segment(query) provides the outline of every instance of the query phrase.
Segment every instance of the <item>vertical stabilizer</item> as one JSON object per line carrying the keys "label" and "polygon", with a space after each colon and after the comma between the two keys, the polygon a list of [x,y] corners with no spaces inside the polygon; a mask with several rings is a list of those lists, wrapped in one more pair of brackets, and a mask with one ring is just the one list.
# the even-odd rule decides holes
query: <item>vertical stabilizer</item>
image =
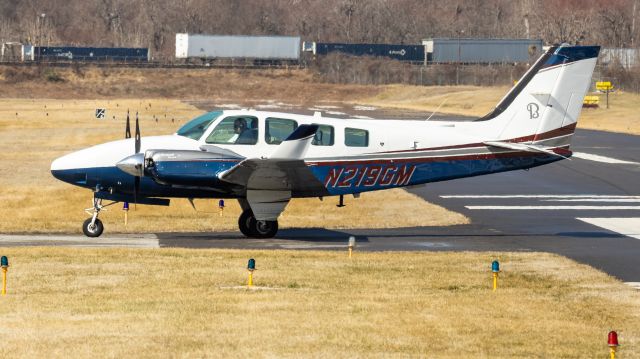
{"label": "vertical stabilizer", "polygon": [[568,146],[571,135],[574,131],[582,106],[583,99],[591,84],[591,78],[597,59],[600,46],[574,46],[563,45],[550,48],[530,69],[498,104],[493,111],[479,120],[490,120],[499,140],[521,139],[525,138],[529,141],[542,141],[546,139],[564,137]]}

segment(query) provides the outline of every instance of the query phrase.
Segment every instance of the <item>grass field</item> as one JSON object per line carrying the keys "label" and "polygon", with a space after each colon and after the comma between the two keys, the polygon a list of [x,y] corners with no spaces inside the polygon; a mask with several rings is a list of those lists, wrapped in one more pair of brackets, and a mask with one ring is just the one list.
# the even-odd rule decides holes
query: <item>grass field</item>
{"label": "grass field", "polygon": [[[383,107],[411,109],[428,113],[435,111],[452,114],[457,114],[469,116],[482,116],[490,112],[503,96],[509,91],[508,87],[447,86],[438,86],[426,87],[399,85],[386,86],[379,94],[369,98],[357,100],[357,103]],[[640,116],[637,109],[640,102],[640,94],[619,91],[610,94],[610,108],[606,110],[606,98],[604,94],[597,94],[600,98],[600,107],[596,109],[583,109],[578,122],[578,128],[599,130],[640,135]]]}
{"label": "grass field", "polygon": [[[40,233],[63,232],[79,233],[82,221],[88,216],[83,209],[91,206],[91,192],[59,181],[52,177],[49,170],[51,162],[57,157],[89,146],[124,137],[126,110],[131,109],[131,119],[139,110],[142,136],[173,133],[182,124],[202,111],[176,100],[150,99],[141,100],[111,99],[100,100],[2,99],[0,105],[0,200],[4,204],[0,208],[0,232],[6,233],[13,232]],[[467,219],[461,215],[431,204],[403,190],[364,193],[360,199],[346,198],[348,207],[337,209],[335,198],[327,198],[322,202],[317,199],[294,199],[287,208],[280,220],[281,227],[356,228],[378,228],[458,224],[467,223]],[[171,207],[140,206],[129,212],[129,225],[125,227],[121,207],[111,207],[101,214],[107,233],[130,232],[203,231],[237,230],[237,219],[241,211],[236,201],[228,201],[223,217],[218,216],[217,201],[196,200],[196,213],[186,199],[173,200]],[[95,120],[94,111],[99,107],[107,108],[107,120]]]}
{"label": "grass field", "polygon": [[[536,253],[356,253],[351,261],[345,252],[140,249],[2,248],[10,260],[8,295],[0,298],[1,357],[399,357],[485,358],[542,357],[607,357],[606,337],[609,330],[618,330],[621,343],[619,358],[640,357],[640,295],[602,272],[555,255]],[[258,270],[254,275],[255,290],[245,290],[247,259],[255,257]],[[490,262],[498,258],[502,269],[497,293],[491,291]]]}

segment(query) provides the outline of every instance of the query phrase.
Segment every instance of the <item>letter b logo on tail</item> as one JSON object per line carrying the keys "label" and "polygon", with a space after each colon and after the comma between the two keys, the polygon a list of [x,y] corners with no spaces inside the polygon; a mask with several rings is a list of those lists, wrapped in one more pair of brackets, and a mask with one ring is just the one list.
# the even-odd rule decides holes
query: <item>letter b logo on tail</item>
{"label": "letter b logo on tail", "polygon": [[530,103],[527,105],[527,109],[530,115],[530,119],[537,119],[539,116],[539,106],[535,103]]}

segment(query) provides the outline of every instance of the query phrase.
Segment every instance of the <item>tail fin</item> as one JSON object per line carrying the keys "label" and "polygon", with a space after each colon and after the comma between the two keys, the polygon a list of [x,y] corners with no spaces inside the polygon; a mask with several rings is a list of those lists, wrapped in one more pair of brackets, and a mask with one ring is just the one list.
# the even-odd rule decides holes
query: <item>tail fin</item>
{"label": "tail fin", "polygon": [[600,46],[575,46],[562,45],[552,47],[535,63],[489,114],[478,120],[490,122],[494,126],[494,132],[500,140],[520,139],[526,141],[538,141],[555,138],[556,145],[564,145],[557,142],[559,137],[564,138],[564,142],[568,145],[582,107],[583,99],[591,84],[591,78],[597,59]]}

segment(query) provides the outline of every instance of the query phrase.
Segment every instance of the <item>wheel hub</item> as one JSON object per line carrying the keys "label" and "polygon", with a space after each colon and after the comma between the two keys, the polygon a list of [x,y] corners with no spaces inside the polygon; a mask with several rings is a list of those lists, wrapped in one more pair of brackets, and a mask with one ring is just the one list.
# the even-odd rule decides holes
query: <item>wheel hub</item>
{"label": "wheel hub", "polygon": [[266,221],[257,221],[256,228],[257,231],[262,234],[267,233],[271,228],[270,224]]}

